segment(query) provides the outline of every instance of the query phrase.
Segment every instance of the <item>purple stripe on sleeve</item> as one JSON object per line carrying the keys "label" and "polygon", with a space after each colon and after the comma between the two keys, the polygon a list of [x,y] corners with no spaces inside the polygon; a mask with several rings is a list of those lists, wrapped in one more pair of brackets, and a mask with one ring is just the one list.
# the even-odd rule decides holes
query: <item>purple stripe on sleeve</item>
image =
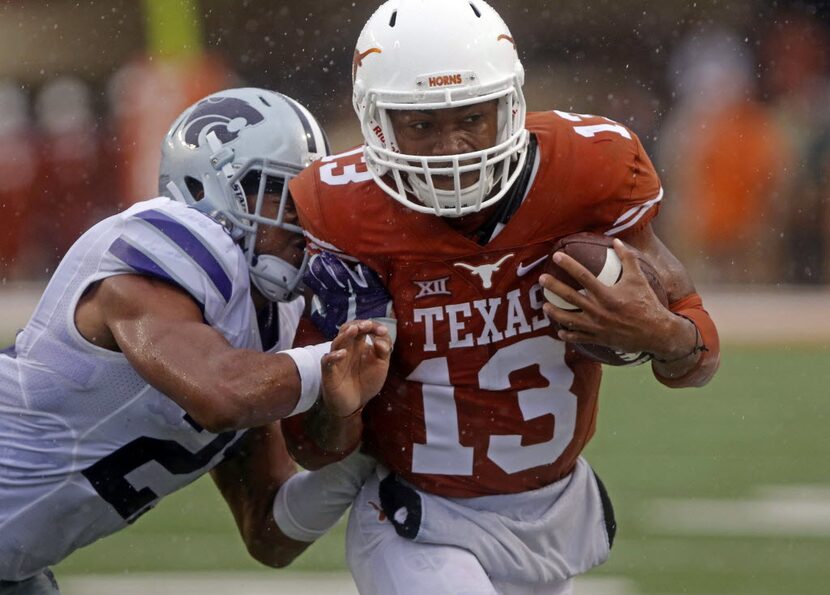
{"label": "purple stripe on sleeve", "polygon": [[145,254],[121,238],[116,238],[108,249],[109,252],[134,270],[140,274],[159,278],[185,290],[199,305],[200,309],[204,310],[204,305],[201,299],[185,288],[154,261]]}
{"label": "purple stripe on sleeve", "polygon": [[194,260],[205,272],[227,303],[230,299],[232,294],[232,282],[225,271],[208,248],[204,244],[201,239],[194,234],[179,222],[159,211],[154,209],[137,213],[135,216],[151,224],[169,238]]}

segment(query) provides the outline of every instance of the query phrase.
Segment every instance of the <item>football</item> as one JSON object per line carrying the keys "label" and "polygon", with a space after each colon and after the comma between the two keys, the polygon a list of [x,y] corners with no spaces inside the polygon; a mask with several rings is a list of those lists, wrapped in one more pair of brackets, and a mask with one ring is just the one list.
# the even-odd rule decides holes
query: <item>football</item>
{"label": "football", "polygon": [[[564,237],[557,242],[551,253],[562,252],[569,255],[591,272],[605,285],[612,286],[621,279],[623,271],[622,263],[613,247],[613,238],[591,233],[579,233]],[[585,356],[596,361],[612,366],[630,366],[642,364],[650,360],[652,355],[644,352],[632,353],[620,352],[608,347],[594,344],[573,343],[573,348]],[[664,306],[668,305],[667,295],[654,268],[644,256],[629,246],[637,254],[640,266],[659,300]],[[545,272],[577,290],[584,291],[580,284],[563,269],[549,259],[545,265]],[[553,305],[566,310],[579,311],[577,307],[546,289],[544,293],[547,300]],[[557,332],[559,326],[554,322]]]}

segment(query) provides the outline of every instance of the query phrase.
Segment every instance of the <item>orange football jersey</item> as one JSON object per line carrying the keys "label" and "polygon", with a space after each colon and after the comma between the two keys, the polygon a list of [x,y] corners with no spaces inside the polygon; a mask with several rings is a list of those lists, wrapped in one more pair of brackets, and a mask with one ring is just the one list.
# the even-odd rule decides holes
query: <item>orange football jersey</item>
{"label": "orange football jersey", "polygon": [[529,114],[526,125],[538,142],[536,169],[527,197],[501,232],[483,247],[454,230],[443,218],[415,212],[394,201],[375,184],[366,168],[361,148],[320,161],[292,181],[290,190],[312,247],[355,258],[377,271],[393,298],[399,330],[389,376],[382,392],[364,409],[365,444],[385,465],[422,489],[454,498],[520,492],[545,486],[568,474],[594,431],[601,366],[576,354],[556,338],[542,308],[544,298],[538,280],[541,266],[559,237],[582,231],[616,234],[638,230],[655,215],[662,193],[658,177],[635,134],[606,118],[557,112]]}

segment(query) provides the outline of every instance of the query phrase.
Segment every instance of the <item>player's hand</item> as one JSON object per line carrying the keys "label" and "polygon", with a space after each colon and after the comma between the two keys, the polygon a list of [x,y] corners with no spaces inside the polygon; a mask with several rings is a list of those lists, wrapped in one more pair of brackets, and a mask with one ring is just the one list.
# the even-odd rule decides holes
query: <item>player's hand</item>
{"label": "player's hand", "polygon": [[645,351],[659,357],[664,353],[664,346],[673,343],[671,336],[683,322],[660,303],[641,269],[635,252],[619,240],[614,240],[614,249],[622,261],[623,271],[621,279],[613,286],[606,286],[578,262],[566,254],[558,253],[553,256],[555,262],[585,288],[584,292],[577,291],[545,273],[539,279],[543,287],[578,307],[582,311],[567,311],[546,302],[543,307],[546,314],[564,328],[557,335],[565,342],[598,344],[629,353]]}
{"label": "player's hand", "polygon": [[315,294],[312,300],[311,319],[327,340],[333,338],[343,324],[356,319],[390,319],[394,317],[392,310],[392,299],[378,275],[371,269],[361,263],[346,262],[334,254],[323,252],[312,255],[303,282]]}
{"label": "player's hand", "polygon": [[338,417],[347,417],[361,410],[369,400],[379,392],[385,381],[389,366],[392,344],[388,329],[379,322],[365,320],[349,322],[343,325],[333,342],[330,352],[322,358],[322,395],[323,403],[330,413]]}

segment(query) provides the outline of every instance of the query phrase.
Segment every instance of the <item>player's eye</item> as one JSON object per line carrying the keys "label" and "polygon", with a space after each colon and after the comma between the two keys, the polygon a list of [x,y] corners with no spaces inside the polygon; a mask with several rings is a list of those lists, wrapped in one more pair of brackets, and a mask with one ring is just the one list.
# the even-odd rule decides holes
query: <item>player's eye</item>
{"label": "player's eye", "polygon": [[272,194],[277,196],[281,196],[284,184],[284,180],[282,178],[278,178],[270,176],[267,176],[266,182],[265,193]]}
{"label": "player's eye", "polygon": [[468,115],[463,119],[467,123],[475,123],[481,120],[483,116],[479,113],[476,113]]}
{"label": "player's eye", "polygon": [[[258,171],[252,171],[245,176],[240,182],[244,192],[249,195],[252,194],[257,194],[259,190],[262,173]],[[266,176],[265,190],[265,194],[270,194],[281,195],[284,182],[282,178],[270,176]]]}

